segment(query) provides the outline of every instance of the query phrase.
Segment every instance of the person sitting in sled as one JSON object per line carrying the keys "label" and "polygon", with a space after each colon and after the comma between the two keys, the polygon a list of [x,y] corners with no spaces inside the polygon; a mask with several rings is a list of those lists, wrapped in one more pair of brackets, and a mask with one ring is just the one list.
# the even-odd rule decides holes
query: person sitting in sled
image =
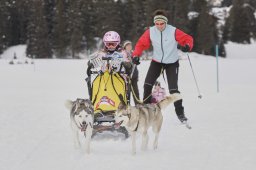
{"label": "person sitting in sled", "polygon": [[[140,104],[139,91],[138,87],[139,71],[138,73],[137,65],[133,65],[134,69],[133,74],[132,72],[131,83],[132,91],[133,91],[132,93],[135,105]],[[125,54],[125,56],[130,63],[132,63],[132,51],[133,53],[132,46],[132,42],[128,40],[127,40],[123,42],[123,51]],[[131,66],[132,65],[128,66],[131,67]]]}
{"label": "person sitting in sled", "polygon": [[154,86],[154,90],[153,88],[152,94],[151,103],[157,103],[164,99],[166,97],[166,93],[164,88],[162,87],[161,86],[160,82],[156,81],[155,85]]}
{"label": "person sitting in sled", "polygon": [[[108,57],[112,57],[116,56],[112,54],[117,54],[122,60],[126,69],[128,68],[131,69],[132,65],[131,65],[132,63],[128,58],[127,54],[124,51],[121,45],[121,40],[120,36],[117,32],[113,31],[109,31],[105,33],[102,40],[104,45],[103,47],[104,48],[100,50],[91,55],[93,57],[91,58],[103,57],[101,58]],[[105,70],[105,68],[102,68],[103,73]],[[89,68],[88,66],[88,69],[91,69],[91,67]],[[89,62],[88,64],[90,64]]]}
{"label": "person sitting in sled", "polygon": [[[127,54],[123,49],[120,43],[121,43],[121,39],[119,34],[117,32],[113,31],[109,31],[105,33],[102,40],[104,45],[103,49],[100,50],[91,55],[91,58],[103,58],[109,56],[115,56],[112,54],[117,54],[120,59],[121,57],[121,60],[127,74],[131,73],[132,67],[132,61],[130,60],[129,59]],[[88,64],[87,73],[88,77],[90,77],[90,71],[92,67],[93,69],[93,65],[89,60]],[[103,66],[101,66],[101,71],[104,72],[108,69],[106,65],[103,64]],[[89,86],[91,82],[87,81],[88,79],[86,80],[88,85]],[[89,93],[91,97],[91,89],[89,89]]]}

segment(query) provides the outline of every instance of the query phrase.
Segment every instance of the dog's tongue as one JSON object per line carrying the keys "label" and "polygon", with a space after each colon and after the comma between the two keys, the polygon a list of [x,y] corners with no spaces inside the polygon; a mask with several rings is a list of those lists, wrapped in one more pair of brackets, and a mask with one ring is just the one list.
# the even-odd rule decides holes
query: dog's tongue
{"label": "dog's tongue", "polygon": [[118,122],[120,123],[115,123],[114,126],[115,129],[119,129],[122,122]]}
{"label": "dog's tongue", "polygon": [[84,125],[81,127],[81,131],[86,131],[86,125]]}
{"label": "dog's tongue", "polygon": [[115,123],[114,126],[115,129],[119,129],[120,125],[120,123]]}

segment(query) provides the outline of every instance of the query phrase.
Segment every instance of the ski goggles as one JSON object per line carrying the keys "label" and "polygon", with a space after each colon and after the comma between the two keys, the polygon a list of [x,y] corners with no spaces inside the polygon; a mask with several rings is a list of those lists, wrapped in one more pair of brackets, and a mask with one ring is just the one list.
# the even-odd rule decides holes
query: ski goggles
{"label": "ski goggles", "polygon": [[117,47],[118,43],[119,42],[106,42],[105,45],[106,47],[110,48],[113,47],[111,48],[115,47],[113,48]]}

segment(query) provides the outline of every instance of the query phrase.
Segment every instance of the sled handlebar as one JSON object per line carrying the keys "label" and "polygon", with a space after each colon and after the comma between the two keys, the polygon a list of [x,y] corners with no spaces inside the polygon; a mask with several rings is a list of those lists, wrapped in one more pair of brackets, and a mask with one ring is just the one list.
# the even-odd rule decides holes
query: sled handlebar
{"label": "sled handlebar", "polygon": [[108,61],[112,59],[112,57],[102,57],[102,60],[107,60]]}
{"label": "sled handlebar", "polygon": [[[90,71],[91,74],[100,74],[104,72],[101,71]],[[116,73],[125,74],[127,73],[124,71],[120,71]]]}

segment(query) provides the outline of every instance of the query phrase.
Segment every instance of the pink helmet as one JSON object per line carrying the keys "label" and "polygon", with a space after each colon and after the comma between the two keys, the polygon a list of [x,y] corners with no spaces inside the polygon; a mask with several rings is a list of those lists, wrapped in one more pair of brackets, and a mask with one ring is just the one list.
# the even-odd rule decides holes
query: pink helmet
{"label": "pink helmet", "polygon": [[103,38],[103,40],[104,44],[107,49],[107,50],[114,51],[118,45],[119,45],[121,41],[120,37],[118,33],[114,31],[110,31],[106,32]]}

